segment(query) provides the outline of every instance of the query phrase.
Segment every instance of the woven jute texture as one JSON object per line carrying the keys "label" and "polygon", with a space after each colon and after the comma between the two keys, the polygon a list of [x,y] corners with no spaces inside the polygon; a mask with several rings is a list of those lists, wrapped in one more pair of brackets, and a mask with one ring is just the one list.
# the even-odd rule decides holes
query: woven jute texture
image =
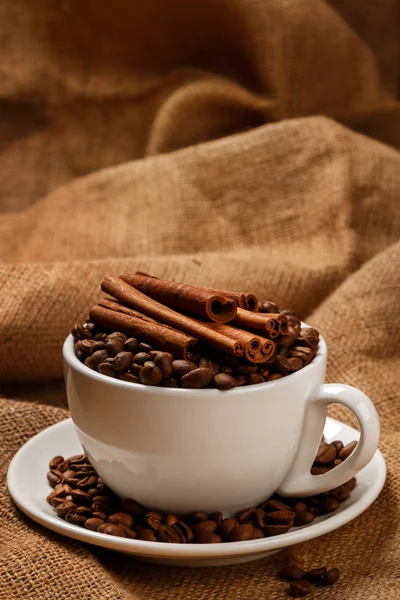
{"label": "woven jute texture", "polygon": [[[137,269],[191,283],[249,291],[295,309],[322,332],[329,345],[328,379],[357,385],[373,399],[381,416],[381,448],[388,463],[388,480],[380,497],[366,513],[336,532],[292,550],[307,568],[326,562],[342,569],[342,580],[335,588],[316,590],[314,599],[398,600],[400,580],[399,498],[400,494],[400,317],[400,92],[399,3],[395,0],[200,0],[0,0],[0,358],[0,453],[1,475],[0,516],[0,599],[156,600],[285,599],[286,587],[275,576],[284,554],[250,564],[206,570],[155,567],[63,538],[34,524],[17,510],[6,491],[5,474],[11,457],[29,437],[68,415],[62,388],[61,343],[73,324],[83,318],[100,293],[99,283],[104,272]],[[334,415],[353,423],[346,412],[334,409]]]}

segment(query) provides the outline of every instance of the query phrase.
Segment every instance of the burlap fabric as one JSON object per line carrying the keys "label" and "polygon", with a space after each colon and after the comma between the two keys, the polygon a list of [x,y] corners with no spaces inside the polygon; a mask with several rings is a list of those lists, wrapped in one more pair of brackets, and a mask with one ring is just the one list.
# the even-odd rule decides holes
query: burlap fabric
{"label": "burlap fabric", "polygon": [[73,323],[83,318],[99,293],[99,282],[105,270],[144,269],[158,275],[221,288],[244,289],[297,310],[324,334],[330,349],[328,379],[360,386],[375,401],[383,425],[381,446],[388,463],[388,481],[381,496],[368,512],[337,532],[294,550],[308,567],[324,562],[341,567],[343,581],[333,589],[316,591],[314,598],[391,599],[399,598],[400,436],[400,317],[400,203],[399,6],[397,0],[191,0],[113,0],[1,0],[0,5],[0,145],[0,292],[0,364],[1,398],[0,599],[138,599],[278,599],[286,597],[285,587],[275,576],[283,555],[251,564],[207,570],[164,568],[141,564],[132,559],[73,542],[38,527],[19,513],[7,494],[4,478],[11,456],[30,436],[66,416],[65,410],[41,404],[63,405],[61,343]]}

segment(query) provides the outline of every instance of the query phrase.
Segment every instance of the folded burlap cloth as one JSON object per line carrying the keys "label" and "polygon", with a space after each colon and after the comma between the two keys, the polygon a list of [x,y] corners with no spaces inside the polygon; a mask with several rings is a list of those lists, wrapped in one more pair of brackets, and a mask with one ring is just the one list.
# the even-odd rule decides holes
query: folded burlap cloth
{"label": "folded burlap cloth", "polygon": [[[24,517],[9,499],[4,478],[10,458],[29,437],[68,415],[63,406],[61,345],[72,324],[82,319],[100,294],[99,282],[106,270],[138,269],[195,284],[249,291],[295,309],[322,332],[329,346],[328,380],[358,385],[376,404],[382,423],[381,448],[388,463],[388,480],[378,500],[365,514],[336,532],[293,550],[307,567],[326,563],[341,568],[342,581],[331,589],[317,589],[314,598],[398,599],[400,579],[399,499],[400,493],[400,199],[399,8],[397,0],[91,0],[3,0],[0,4],[0,259],[0,364],[1,398],[0,599],[83,599],[138,600],[285,599],[287,587],[275,577],[285,554],[248,564],[204,570],[155,567],[53,534]],[[333,414],[348,421],[348,414],[338,410]]]}

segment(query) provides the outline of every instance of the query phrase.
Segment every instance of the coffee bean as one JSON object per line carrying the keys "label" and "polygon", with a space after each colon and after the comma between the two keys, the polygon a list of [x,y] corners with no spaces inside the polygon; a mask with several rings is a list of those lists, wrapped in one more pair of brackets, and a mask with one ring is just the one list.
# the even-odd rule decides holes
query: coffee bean
{"label": "coffee bean", "polygon": [[149,354],[144,352],[139,352],[135,355],[134,356],[133,363],[135,364],[139,364],[143,366],[145,362],[147,362],[151,360],[151,358]]}
{"label": "coffee bean", "polygon": [[[94,353],[93,346],[97,344],[96,340],[90,339],[85,339],[80,342],[80,349],[87,355]],[[96,349],[99,350],[99,348]]]}
{"label": "coffee bean", "polygon": [[280,337],[279,340],[280,345],[288,348],[294,344],[297,338],[298,337],[292,333],[294,332],[289,332],[285,335]]}
{"label": "coffee bean", "polygon": [[256,524],[257,524],[258,528],[262,529],[265,525],[265,518],[266,514],[264,510],[260,508],[257,508],[254,515]]}
{"label": "coffee bean", "polygon": [[198,523],[210,520],[207,514],[202,512],[196,511],[197,512],[192,512],[190,516],[191,516],[192,520]]}
{"label": "coffee bean", "polygon": [[218,374],[220,370],[220,367],[218,363],[206,357],[201,357],[198,363],[199,368],[205,368],[210,370],[214,376]]}
{"label": "coffee bean", "polygon": [[290,530],[293,524],[293,522],[289,524],[274,524],[268,525],[263,528],[263,531],[266,537],[269,537],[286,533]]}
{"label": "coffee bean", "polygon": [[105,524],[100,525],[97,530],[98,533],[103,533],[104,531],[104,530],[108,524],[107,523],[103,523]]}
{"label": "coffee bean", "polygon": [[149,353],[152,351],[154,351],[154,347],[149,344],[142,342],[140,342],[139,345],[139,352],[142,352]]}
{"label": "coffee bean", "polygon": [[108,338],[105,342],[105,349],[110,357],[114,357],[123,350],[123,342],[119,339],[114,338],[110,339]]}
{"label": "coffee bean", "polygon": [[323,585],[332,585],[336,583],[339,579],[340,577],[340,573],[339,569],[335,568],[331,568],[333,569],[329,569],[324,578]]}
{"label": "coffee bean", "polygon": [[140,382],[139,377],[136,376],[131,373],[126,373],[123,372],[119,373],[119,379],[123,381],[126,381],[132,383],[138,383]]}
{"label": "coffee bean", "polygon": [[314,350],[316,350],[318,346],[319,342],[319,333],[316,329],[310,328],[302,328],[300,334],[299,338],[299,342],[305,345]]}
{"label": "coffee bean", "polygon": [[329,464],[333,462],[337,456],[337,452],[336,448],[332,445],[325,444],[320,447],[314,462],[318,465],[325,465]]}
{"label": "coffee bean", "polygon": [[219,525],[219,532],[222,537],[223,541],[228,541],[229,538],[231,533],[235,527],[239,526],[239,522],[236,519],[232,518],[225,518]]}
{"label": "coffee bean", "polygon": [[348,486],[346,485],[342,485],[330,491],[330,497],[333,498],[339,502],[344,502],[350,495],[350,490]]}
{"label": "coffee bean", "polygon": [[126,533],[123,528],[115,524],[111,523],[108,523],[103,526],[102,533],[109,535],[120,537],[127,537]]}
{"label": "coffee bean", "polygon": [[289,524],[293,522],[295,516],[292,511],[284,510],[276,511],[265,513],[265,522],[268,524]]}
{"label": "coffee bean", "polygon": [[56,456],[52,458],[49,463],[49,469],[52,470],[57,470],[57,465],[58,465],[63,462],[64,462],[64,458],[61,456]]}
{"label": "coffee bean", "polygon": [[90,495],[84,491],[79,489],[71,490],[71,494],[72,500],[76,505],[81,506],[79,505],[84,505],[88,506],[92,504],[92,499]]}
{"label": "coffee bean", "polygon": [[64,477],[62,473],[60,471],[56,470],[52,470],[47,473],[47,478],[49,482],[53,487],[57,485],[58,484],[64,483]]}
{"label": "coffee bean", "polygon": [[258,372],[257,371],[257,365],[249,364],[240,364],[237,368],[236,370],[238,374],[243,375],[247,375]]}
{"label": "coffee bean", "polygon": [[318,507],[311,507],[309,510],[309,511],[316,519],[319,515],[320,517],[320,512]]}
{"label": "coffee bean", "polygon": [[49,504],[55,509],[66,501],[65,497],[57,496],[53,491],[50,495],[46,498]]}
{"label": "coffee bean", "polygon": [[163,522],[163,518],[161,514],[153,511],[151,511],[146,514],[144,518],[145,523],[151,528],[157,531],[159,527]]}
{"label": "coffee bean", "polygon": [[78,482],[76,486],[79,489],[86,491],[96,485],[97,481],[97,477],[90,475],[86,477],[85,477]]}
{"label": "coffee bean", "polygon": [[342,459],[340,460],[345,460],[349,457],[356,447],[358,442],[357,441],[353,441],[348,444],[342,448],[342,449],[339,453],[338,458]]}
{"label": "coffee bean", "polygon": [[98,372],[109,377],[117,378],[118,374],[116,370],[114,369],[113,365],[107,362],[103,362],[98,365]]}
{"label": "coffee bean", "polygon": [[205,532],[200,532],[196,537],[196,542],[201,544],[216,543],[221,543],[222,539],[220,535],[215,533]]}
{"label": "coffee bean", "polygon": [[287,581],[295,581],[302,580],[305,574],[304,570],[298,565],[291,564],[284,567],[279,573],[279,577]]}
{"label": "coffee bean", "polygon": [[99,493],[97,489],[98,488],[91,488],[85,492],[89,495],[92,500]]}
{"label": "coffee bean", "polygon": [[145,515],[145,511],[143,507],[138,503],[131,499],[127,498],[122,501],[122,503],[123,511],[129,514],[135,518],[135,519],[139,519]]}
{"label": "coffee bean", "polygon": [[280,345],[278,346],[277,355],[287,358],[289,352],[289,348],[288,347],[283,345]]}
{"label": "coffee bean", "polygon": [[213,379],[213,373],[209,369],[203,368],[198,368],[191,371],[185,375],[181,379],[181,383],[184,388],[197,389],[201,389],[205,387],[210,384]]}
{"label": "coffee bean", "polygon": [[297,581],[292,581],[290,584],[290,589],[293,596],[298,597],[304,597],[310,594],[313,590],[312,586],[308,581],[304,580],[301,580]]}
{"label": "coffee bean", "polygon": [[295,516],[294,525],[297,526],[304,526],[310,524],[314,519],[314,515],[310,512],[306,510],[303,511],[295,512]]}
{"label": "coffee bean", "polygon": [[84,527],[92,531],[97,531],[99,526],[105,523],[103,519],[97,518],[91,517],[93,518],[88,518],[84,523]]}
{"label": "coffee bean", "polygon": [[117,340],[123,344],[126,341],[127,337],[126,335],[121,332],[119,332],[117,331],[107,335],[107,340]]}
{"label": "coffee bean", "polygon": [[295,512],[299,512],[306,511],[308,508],[307,502],[299,501],[295,503],[293,508]]}
{"label": "coffee bean", "polygon": [[123,525],[128,528],[132,528],[134,521],[133,517],[127,513],[122,512],[118,512],[113,514],[112,514],[108,517],[108,521],[115,524],[119,525]]}
{"label": "coffee bean", "polygon": [[240,525],[241,524],[242,524],[252,519],[252,518],[255,513],[256,509],[254,508],[247,508],[240,511],[237,515],[237,519]]}
{"label": "coffee bean", "polygon": [[259,506],[267,513],[269,513],[277,511],[285,511],[292,512],[291,507],[287,504],[275,498],[271,498]]}
{"label": "coffee bean", "polygon": [[336,449],[338,455],[342,449],[343,449],[344,445],[340,440],[336,440],[331,443],[332,447],[333,445]]}
{"label": "coffee bean", "polygon": [[355,477],[353,477],[344,484],[345,485],[352,491],[352,490],[355,486],[357,482]]}
{"label": "coffee bean", "polygon": [[132,374],[138,377],[140,373],[141,369],[143,365],[137,363],[133,363],[131,366],[130,370]]}
{"label": "coffee bean", "polygon": [[105,342],[103,341],[97,340],[99,341],[94,341],[90,349],[90,354],[92,354],[97,351],[105,349]]}
{"label": "coffee bean", "polygon": [[259,311],[263,313],[276,314],[280,313],[279,312],[278,306],[274,302],[268,301],[264,301],[266,302],[259,303]]}
{"label": "coffee bean", "polygon": [[160,369],[156,366],[154,362],[150,361],[146,361],[144,365],[140,371],[139,376],[140,383],[147,385],[151,385],[156,386],[160,384],[162,380],[162,373]]}
{"label": "coffee bean", "polygon": [[198,368],[195,362],[184,360],[178,359],[180,360],[174,360],[172,363],[174,378],[179,379],[188,373]]}
{"label": "coffee bean", "polygon": [[134,356],[132,352],[122,351],[117,354],[114,358],[113,365],[114,369],[119,372],[123,371],[127,371],[130,367],[132,365]]}
{"label": "coffee bean", "polygon": [[80,507],[73,508],[67,512],[64,518],[67,522],[78,525],[83,525],[86,521],[86,520],[92,516],[92,512],[89,507],[82,506],[78,506]]}
{"label": "coffee bean", "polygon": [[276,380],[282,378],[282,375],[277,373],[271,373],[266,379],[266,381],[271,381]]}
{"label": "coffee bean", "polygon": [[103,520],[103,521],[107,521],[108,514],[107,516],[105,513],[101,512],[94,511],[92,514],[93,517],[96,518]]}
{"label": "coffee bean", "polygon": [[227,373],[222,372],[214,376],[214,381],[215,385],[219,390],[223,391],[231,389],[235,387],[237,387],[238,383],[236,379]]}
{"label": "coffee bean", "polygon": [[254,526],[250,524],[241,524],[236,527],[231,531],[230,538],[230,542],[235,542],[249,540],[253,539],[254,535]]}
{"label": "coffee bean", "polygon": [[153,359],[156,365],[160,370],[162,374],[163,379],[170,379],[172,375],[173,371],[173,367],[172,365],[174,358],[172,354],[165,352],[159,352]]}
{"label": "coffee bean", "polygon": [[173,526],[178,520],[178,518],[177,516],[173,514],[170,514],[166,516],[165,520],[165,524],[169,526]]}
{"label": "coffee bean", "polygon": [[93,513],[98,512],[108,515],[112,514],[112,509],[109,504],[104,503],[98,500],[94,500],[94,501],[91,506],[91,511],[92,509]]}
{"label": "coffee bean", "polygon": [[246,385],[247,381],[247,377],[244,375],[237,375],[239,376],[235,376],[234,380],[235,378],[238,387],[245,385]]}
{"label": "coffee bean", "polygon": [[312,475],[321,475],[326,473],[329,472],[330,469],[326,467],[323,467],[313,466],[310,471]]}
{"label": "coffee bean", "polygon": [[93,334],[89,327],[82,325],[77,325],[73,328],[72,332],[73,336],[79,339],[80,340],[88,339],[92,339],[93,338]]}
{"label": "coffee bean", "polygon": [[98,369],[99,364],[103,363],[108,357],[108,354],[106,350],[98,350],[88,357],[86,359],[84,362],[85,365],[90,368],[94,370]]}
{"label": "coffee bean", "polygon": [[319,509],[321,514],[328,514],[335,511],[339,506],[339,502],[333,498],[324,498],[320,503]]}
{"label": "coffee bean", "polygon": [[178,388],[180,387],[179,382],[175,379],[171,378],[169,379],[165,379],[161,382],[161,386],[163,387],[170,388]]}
{"label": "coffee bean", "polygon": [[210,520],[211,520],[215,521],[218,525],[222,522],[223,518],[223,513],[219,511],[217,512],[215,512],[210,515]]}
{"label": "coffee bean", "polygon": [[273,366],[276,371],[280,374],[283,375],[287,375],[290,371],[291,369],[289,361],[286,357],[283,356],[278,354],[275,359]]}
{"label": "coffee bean", "polygon": [[265,381],[264,377],[261,374],[257,373],[253,373],[248,376],[247,383],[248,385],[252,385],[257,384],[264,383]]}
{"label": "coffee bean", "polygon": [[173,528],[178,534],[180,538],[180,542],[183,543],[192,543],[194,538],[194,536],[193,532],[187,524],[183,521],[177,521],[173,526]]}
{"label": "coffee bean", "polygon": [[301,360],[299,358],[291,357],[292,358],[288,358],[288,361],[292,372],[296,372],[303,368],[303,364]]}
{"label": "coffee bean", "polygon": [[133,529],[132,529],[121,523],[118,525],[125,533],[127,538],[132,539],[136,539],[137,537],[137,532]]}
{"label": "coffee bean", "polygon": [[165,525],[161,523],[157,530],[157,537],[159,542],[170,543],[180,543],[181,539],[179,533],[172,527]]}
{"label": "coffee bean", "polygon": [[138,352],[139,344],[138,340],[133,337],[129,337],[123,344],[123,350],[126,351],[133,353],[134,355]]}
{"label": "coffee bean", "polygon": [[335,467],[342,463],[343,462],[342,460],[337,458],[337,459],[334,460],[332,464],[333,467]]}
{"label": "coffee bean", "polygon": [[263,539],[265,537],[263,531],[259,528],[255,527],[254,530],[254,538],[252,539]]}
{"label": "coffee bean", "polygon": [[150,529],[142,529],[142,531],[138,534],[138,538],[137,539],[145,541],[157,542],[157,536],[154,530]]}
{"label": "coffee bean", "polygon": [[322,584],[327,573],[327,570],[325,566],[317,568],[315,568],[311,569],[310,571],[306,572],[304,578],[308,581],[317,585],[322,585]]}
{"label": "coffee bean", "polygon": [[226,373],[224,374],[234,375],[234,369],[232,367],[228,366],[221,366],[220,371],[220,373]]}
{"label": "coffee bean", "polygon": [[107,334],[105,333],[100,333],[102,332],[95,334],[94,339],[97,341],[105,341],[107,338]]}
{"label": "coffee bean", "polygon": [[213,533],[215,532],[217,528],[217,524],[215,521],[207,520],[199,523],[193,526],[193,528],[197,536],[199,532],[206,533]]}

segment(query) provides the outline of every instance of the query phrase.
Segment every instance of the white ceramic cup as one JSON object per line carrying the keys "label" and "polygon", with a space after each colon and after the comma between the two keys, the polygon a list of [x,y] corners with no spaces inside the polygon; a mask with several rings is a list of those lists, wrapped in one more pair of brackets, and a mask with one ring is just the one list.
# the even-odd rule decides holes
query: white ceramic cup
{"label": "white ceramic cup", "polygon": [[[176,513],[222,511],[226,517],[244,508],[257,505],[277,491],[282,496],[306,496],[324,492],[342,484],[351,478],[371,460],[377,448],[379,437],[379,419],[371,400],[359,390],[345,384],[324,384],[328,349],[321,337],[317,355],[311,363],[301,370],[282,379],[223,392],[216,389],[197,390],[165,388],[129,383],[105,376],[84,366],[74,354],[74,341],[70,334],[63,346],[66,387],[71,414],[80,440],[90,460],[106,484],[119,496],[132,498],[152,509]],[[355,450],[345,462],[326,474],[313,476],[310,471],[323,431],[328,406],[333,403],[343,404],[355,414],[361,426],[361,438]]]}

